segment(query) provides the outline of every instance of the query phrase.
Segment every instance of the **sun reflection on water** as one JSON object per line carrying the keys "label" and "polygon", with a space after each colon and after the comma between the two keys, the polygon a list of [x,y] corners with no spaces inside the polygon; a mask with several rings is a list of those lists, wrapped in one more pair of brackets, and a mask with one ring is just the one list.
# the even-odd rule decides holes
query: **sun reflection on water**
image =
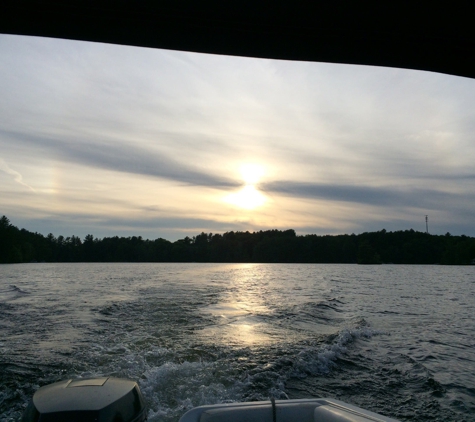
{"label": "sun reflection on water", "polygon": [[262,315],[270,311],[266,306],[256,306],[253,304],[242,302],[231,302],[207,306],[203,312],[213,317],[215,324],[207,327],[201,333],[204,337],[214,341],[218,338],[228,344],[235,346],[247,346],[267,344],[273,341],[272,336],[268,333],[269,329],[262,320]]}
{"label": "sun reflection on water", "polygon": [[275,310],[274,295],[276,290],[270,289],[269,279],[258,263],[238,266],[234,272],[231,268],[227,273],[228,277],[226,290],[222,292],[217,302],[209,305],[202,309],[201,312],[212,319],[213,323],[203,328],[198,334],[205,342],[227,344],[231,347],[256,347],[267,346],[285,341],[293,337],[294,333],[281,326],[277,326],[272,323]]}

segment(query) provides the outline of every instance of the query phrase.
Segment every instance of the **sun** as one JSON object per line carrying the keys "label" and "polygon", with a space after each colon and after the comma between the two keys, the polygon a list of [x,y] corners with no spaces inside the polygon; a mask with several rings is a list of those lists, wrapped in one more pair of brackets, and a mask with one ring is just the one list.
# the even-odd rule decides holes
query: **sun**
{"label": "sun", "polygon": [[240,172],[243,179],[246,185],[255,185],[264,174],[264,169],[262,166],[255,164],[244,164],[240,166]]}
{"label": "sun", "polygon": [[256,187],[257,183],[264,174],[264,169],[262,166],[255,164],[244,164],[239,167],[240,174],[245,184],[240,190],[234,193],[228,195],[223,199],[227,202],[244,209],[251,210],[261,206],[267,201],[266,196],[261,193]]}
{"label": "sun", "polygon": [[242,208],[250,210],[258,207],[263,205],[266,201],[266,197],[256,189],[254,185],[246,185],[241,189],[237,192],[229,195],[224,199],[228,202],[238,206]]}

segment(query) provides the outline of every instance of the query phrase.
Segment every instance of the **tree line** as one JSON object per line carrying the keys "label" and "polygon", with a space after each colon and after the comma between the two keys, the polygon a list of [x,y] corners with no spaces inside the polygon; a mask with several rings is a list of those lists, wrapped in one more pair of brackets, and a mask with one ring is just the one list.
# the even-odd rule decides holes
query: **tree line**
{"label": "tree line", "polygon": [[106,237],[99,239],[90,234],[83,239],[76,236],[65,237],[61,235],[57,237],[50,233],[46,236],[18,228],[10,223],[8,217],[4,216],[0,220],[0,263],[51,262],[197,262],[270,263],[348,263],[371,264],[391,263],[398,264],[440,264],[463,265],[475,263],[475,238],[466,236],[433,235],[412,230],[389,232],[385,230],[347,235],[296,235],[295,230],[270,230],[254,232],[227,232],[223,234],[202,233],[196,236],[184,238],[173,242],[160,238],[154,240],[144,239],[140,236],[124,237]]}

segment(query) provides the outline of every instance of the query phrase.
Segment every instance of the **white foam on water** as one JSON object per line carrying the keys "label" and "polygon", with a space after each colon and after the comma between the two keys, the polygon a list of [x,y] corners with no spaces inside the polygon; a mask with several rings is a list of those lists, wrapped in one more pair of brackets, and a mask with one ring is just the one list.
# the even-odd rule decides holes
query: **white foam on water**
{"label": "white foam on water", "polygon": [[[267,363],[250,371],[236,373],[234,364],[238,356],[232,353],[223,356],[213,362],[206,361],[177,363],[168,361],[158,366],[148,367],[143,374],[139,384],[148,404],[150,422],[176,420],[188,410],[196,406],[239,401],[264,400],[273,397],[280,399],[288,399],[285,389],[286,381],[293,377],[301,378],[329,373],[336,365],[336,361],[348,351],[348,347],[358,339],[367,339],[382,333],[365,326],[360,328],[343,329],[330,344],[302,348],[296,355],[278,359],[273,363]],[[161,356],[169,355],[172,351],[158,350],[146,354]],[[121,363],[126,371],[130,369],[125,358]],[[287,365],[278,362],[287,358]],[[134,358],[136,362],[141,359]]]}
{"label": "white foam on water", "polygon": [[226,378],[226,374],[221,371],[218,363],[204,362],[189,362],[177,363],[167,362],[160,366],[151,368],[145,371],[143,379],[139,382],[142,392],[148,403],[150,408],[148,416],[150,421],[167,420],[176,420],[186,411],[196,406],[218,403],[238,401],[242,396],[242,391],[245,384],[238,381],[232,377]]}
{"label": "white foam on water", "polygon": [[[192,362],[188,360],[194,350],[186,348],[181,351],[159,347],[139,351],[135,348],[133,338],[123,338],[118,343],[109,343],[116,337],[109,337],[104,344],[94,343],[87,352],[93,359],[86,359],[94,365],[81,373],[80,377],[101,376],[115,376],[137,379],[149,409],[149,422],[176,420],[188,410],[196,406],[237,401],[265,400],[271,397],[278,399],[288,399],[285,386],[288,379],[327,374],[337,365],[336,361],[348,351],[348,347],[358,339],[368,339],[381,333],[367,326],[364,320],[353,321],[357,328],[345,328],[335,335],[326,336],[326,343],[322,343],[323,339],[311,346],[305,346],[294,344],[285,345],[275,349],[263,347],[256,350],[249,348],[221,350],[212,361],[210,355],[196,362],[197,354]],[[246,369],[240,362],[259,362]]]}
{"label": "white foam on water", "polygon": [[380,331],[371,329],[370,327],[365,326],[360,328],[344,329],[339,333],[334,342],[330,344],[318,347],[309,347],[304,349],[298,354],[294,363],[291,375],[298,378],[303,378],[311,375],[328,374],[336,365],[335,361],[347,352],[347,346],[356,340],[362,338],[368,339],[376,335],[383,334]]}

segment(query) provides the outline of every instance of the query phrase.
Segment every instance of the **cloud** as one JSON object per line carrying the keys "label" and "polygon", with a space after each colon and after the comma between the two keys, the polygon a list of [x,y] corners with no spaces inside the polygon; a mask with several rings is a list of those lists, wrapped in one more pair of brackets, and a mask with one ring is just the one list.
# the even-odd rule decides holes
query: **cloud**
{"label": "cloud", "polygon": [[36,192],[34,188],[24,182],[23,181],[23,177],[18,171],[12,170],[4,160],[0,158],[0,170],[8,174],[13,176],[15,181],[16,182],[21,185],[28,188],[29,189],[34,192]]}
{"label": "cloud", "polygon": [[106,218],[101,221],[101,227],[109,227],[113,228],[118,227],[126,227],[130,230],[135,228],[140,229],[151,229],[155,230],[160,229],[165,229],[178,228],[181,232],[186,230],[188,235],[192,235],[191,230],[217,230],[221,231],[226,230],[242,230],[244,226],[242,223],[236,222],[222,222],[210,219],[203,218],[183,217],[175,217],[165,216],[163,217],[153,217],[136,219],[130,218]]}
{"label": "cloud", "polygon": [[184,164],[164,154],[149,150],[134,144],[127,145],[117,142],[111,144],[78,140],[72,141],[62,141],[51,137],[4,130],[0,130],[0,134],[17,142],[21,142],[48,152],[49,156],[56,156],[65,161],[101,169],[155,177],[195,186],[203,186],[217,188],[236,188],[242,184],[234,180],[201,171],[191,165]]}
{"label": "cloud", "polygon": [[311,199],[350,202],[374,206],[387,207],[411,207],[433,209],[435,208],[442,209],[449,207],[452,203],[460,204],[467,195],[420,188],[411,189],[407,188],[379,187],[310,183],[286,181],[276,181],[261,185],[260,188],[265,192],[282,194],[288,196]]}
{"label": "cloud", "polygon": [[[46,223],[55,234],[89,230],[98,235],[140,235],[152,238],[158,226],[161,236],[170,239],[200,231],[253,230],[255,220],[264,225],[321,233],[406,228],[422,229],[415,224],[428,212],[435,229],[437,220],[441,231],[454,233],[457,227],[473,234],[474,172],[475,84],[470,80],[432,73],[384,68],[317,63],[260,60],[38,38],[0,35],[0,79],[0,146],[5,163],[0,166],[3,180],[16,181],[0,188],[4,212],[24,218],[57,215]],[[267,169],[258,188],[271,198],[265,210],[242,215],[219,198],[241,186],[237,168],[245,161],[259,163]],[[33,198],[25,181],[29,181],[38,190]],[[144,206],[161,207],[154,213],[144,213]],[[74,212],[87,209],[89,219]],[[248,218],[245,223],[225,223],[241,218]],[[26,229],[36,230],[36,226],[24,225]]]}

